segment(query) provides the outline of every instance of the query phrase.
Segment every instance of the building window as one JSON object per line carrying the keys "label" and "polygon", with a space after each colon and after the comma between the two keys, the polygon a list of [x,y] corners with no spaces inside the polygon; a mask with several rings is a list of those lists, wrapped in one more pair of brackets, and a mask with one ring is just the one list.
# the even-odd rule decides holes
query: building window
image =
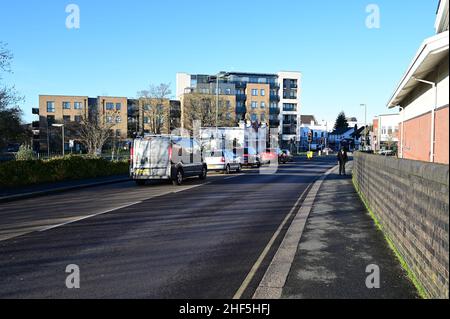
{"label": "building window", "polygon": [[80,102],[74,102],[74,109],[77,110],[81,110],[82,108],[82,103]]}
{"label": "building window", "polygon": [[144,111],[150,111],[150,107],[151,108],[149,104],[145,104],[144,107]]}
{"label": "building window", "polygon": [[69,123],[71,121],[71,117],[69,116],[63,116],[63,122],[65,123]]}
{"label": "building window", "polygon": [[232,89],[228,88],[225,90],[225,94],[227,95],[231,95],[231,90]]}
{"label": "building window", "polygon": [[231,120],[231,115],[228,111],[228,113],[226,113],[226,120]]}
{"label": "building window", "polygon": [[144,117],[144,124],[149,124],[149,117]]}
{"label": "building window", "polygon": [[121,130],[116,130],[116,137],[121,137]]}
{"label": "building window", "polygon": [[54,113],[55,111],[55,102],[47,102],[47,112],[50,113]]}
{"label": "building window", "polygon": [[72,109],[71,108],[71,106],[70,102],[63,102],[63,109],[68,110]]}
{"label": "building window", "polygon": [[113,120],[112,116],[107,116],[106,119],[107,124],[108,123],[112,123],[113,121]]}
{"label": "building window", "polygon": [[258,96],[258,89],[252,89],[252,96]]}
{"label": "building window", "polygon": [[263,112],[260,116],[261,120],[261,122],[265,122],[266,118],[265,112],[264,114]]}
{"label": "building window", "polygon": [[251,120],[252,122],[256,122],[257,120],[257,114],[253,113],[251,115]]}
{"label": "building window", "polygon": [[257,108],[258,106],[258,102],[253,101],[252,103],[251,101],[251,107],[253,108]]}
{"label": "building window", "polygon": [[115,110],[114,109],[114,103],[106,103],[106,110],[111,111]]}
{"label": "building window", "polygon": [[263,110],[266,106],[265,102],[261,102],[260,105],[260,106]]}
{"label": "building window", "polygon": [[226,101],[226,106],[228,109],[231,108],[231,101]]}
{"label": "building window", "polygon": [[80,123],[81,123],[82,119],[82,117],[78,115],[76,116],[75,117],[75,122]]}
{"label": "building window", "polygon": [[275,109],[279,108],[278,107],[278,103],[274,102],[271,102],[270,104],[270,108]]}
{"label": "building window", "polygon": [[261,89],[261,96],[265,96],[265,89]]}
{"label": "building window", "polygon": [[122,107],[121,103],[116,103],[116,111],[121,111],[121,107]]}
{"label": "building window", "polygon": [[297,111],[297,105],[292,103],[284,103],[283,106],[283,111],[288,112],[293,112]]}
{"label": "building window", "polygon": [[117,116],[116,119],[116,123],[118,124],[122,122],[122,120],[120,116]]}

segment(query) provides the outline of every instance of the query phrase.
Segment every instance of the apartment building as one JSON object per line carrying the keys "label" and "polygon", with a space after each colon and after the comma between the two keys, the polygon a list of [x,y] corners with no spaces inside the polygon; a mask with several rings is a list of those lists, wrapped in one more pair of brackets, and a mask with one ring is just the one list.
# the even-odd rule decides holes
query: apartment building
{"label": "apartment building", "polygon": [[[127,107],[127,98],[121,97],[116,97],[100,96],[96,98],[90,98],[86,96],[52,95],[39,95],[39,109],[34,109],[33,113],[39,116],[39,122],[32,126],[40,131],[33,148],[40,152],[58,152],[62,151],[62,128],[53,126],[56,124],[64,124],[64,144],[65,151],[72,150],[76,152],[80,151],[82,147],[79,141],[79,128],[76,124],[81,122],[83,118],[89,117],[90,112],[95,111],[100,113],[101,117],[106,123],[111,124],[114,134],[114,138],[118,141],[127,139],[128,134]],[[70,141],[73,141],[73,148],[71,144]]]}
{"label": "apartment building", "polygon": [[241,119],[251,123],[265,124],[271,128],[278,128],[281,137],[280,144],[285,145],[300,142],[300,133],[298,126],[300,119],[301,104],[300,97],[301,72],[280,72],[275,74],[265,73],[222,72],[216,75],[209,75],[178,73],[176,91],[177,97],[181,102],[181,112],[184,113],[184,102],[190,94],[203,94],[212,96],[217,95],[230,101],[230,110],[226,117],[234,117],[236,127]]}
{"label": "apartment building", "polygon": [[449,0],[440,0],[435,25],[436,34],[428,38],[423,42],[394,92],[388,103],[388,108],[400,108],[400,129],[399,154],[400,158],[440,163],[449,164],[449,30]]}

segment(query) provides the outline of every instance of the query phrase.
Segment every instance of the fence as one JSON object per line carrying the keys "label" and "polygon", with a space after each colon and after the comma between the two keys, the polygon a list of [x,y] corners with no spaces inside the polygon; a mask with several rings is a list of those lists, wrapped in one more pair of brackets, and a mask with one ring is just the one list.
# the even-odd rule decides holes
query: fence
{"label": "fence", "polygon": [[432,298],[449,298],[449,166],[373,155],[357,152],[354,156],[354,182],[367,204],[379,221],[386,235],[392,242],[428,296]]}

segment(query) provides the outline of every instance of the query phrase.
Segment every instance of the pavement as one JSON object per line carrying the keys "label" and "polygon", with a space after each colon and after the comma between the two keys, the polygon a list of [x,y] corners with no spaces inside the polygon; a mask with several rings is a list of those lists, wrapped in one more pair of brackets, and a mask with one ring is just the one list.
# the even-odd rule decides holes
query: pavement
{"label": "pavement", "polygon": [[[413,297],[413,290],[382,238],[351,193],[349,178],[340,179],[332,176],[325,180],[323,175],[335,166],[335,159],[323,157],[310,161],[297,157],[294,162],[280,166],[275,174],[261,174],[258,169],[247,170],[239,175],[212,174],[205,182],[195,179],[187,180],[180,188],[165,182],[154,182],[139,188],[131,181],[81,189],[0,204],[0,298],[73,299],[77,298],[220,299],[242,298],[249,299],[253,297],[293,225],[300,225],[296,220],[307,212],[309,217],[303,221],[305,228],[298,251],[294,251],[294,261],[282,293],[282,298],[347,297],[356,295],[351,290],[360,285],[359,280],[365,276],[354,263],[376,262],[382,267],[382,284],[391,283],[392,293],[387,291],[381,296]],[[66,289],[66,267],[73,264],[80,267],[81,289]],[[321,275],[318,280],[306,276],[312,267]],[[318,205],[312,194],[318,192]],[[317,185],[319,181],[323,183],[319,190]],[[336,261],[340,255],[346,259]],[[331,286],[328,291],[321,287]]]}
{"label": "pavement", "polygon": [[[300,243],[291,247],[292,258],[289,262],[289,268],[282,273],[283,258],[274,258],[255,296],[257,298],[312,299],[413,299],[419,298],[415,288],[408,279],[406,273],[387,244],[382,233],[376,227],[374,223],[353,187],[351,178],[352,162],[349,166],[350,175],[345,176],[338,176],[338,169],[331,170],[318,185],[317,193],[311,204],[307,219],[300,230],[295,230],[302,232]],[[366,286],[366,279],[373,270],[369,269],[370,273],[366,273],[368,265],[375,265],[379,267],[380,273],[380,288],[370,289]],[[305,202],[303,206],[309,205]]]}

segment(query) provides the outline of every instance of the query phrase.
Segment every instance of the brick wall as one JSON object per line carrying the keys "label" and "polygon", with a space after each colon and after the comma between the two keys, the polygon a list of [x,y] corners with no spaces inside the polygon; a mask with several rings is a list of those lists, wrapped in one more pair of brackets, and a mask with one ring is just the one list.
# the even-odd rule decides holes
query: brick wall
{"label": "brick wall", "polygon": [[354,179],[357,186],[367,201],[369,206],[380,222],[387,236],[391,239],[406,262],[431,298],[449,298],[449,166],[366,154],[357,152],[354,157]]}

